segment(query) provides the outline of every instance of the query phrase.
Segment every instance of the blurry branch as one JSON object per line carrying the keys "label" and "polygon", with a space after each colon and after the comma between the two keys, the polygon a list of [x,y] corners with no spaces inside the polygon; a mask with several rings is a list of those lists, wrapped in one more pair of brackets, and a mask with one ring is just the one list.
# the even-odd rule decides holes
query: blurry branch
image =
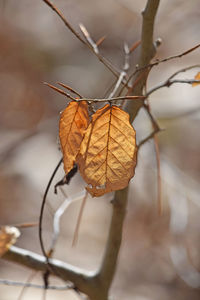
{"label": "blurry branch", "polygon": [[54,11],[56,12],[56,13],[61,19],[64,23],[67,28],[85,45],[91,50],[106,67],[117,77],[119,76],[119,73],[111,63],[103,56],[97,51],[95,50],[99,47],[98,46],[94,47],[94,45],[89,43],[86,39],[86,42],[79,34],[70,24],[67,20],[57,8],[48,0],[41,0],[44,2]]}
{"label": "blurry branch", "polygon": [[17,300],[21,300],[23,297],[27,288],[29,287],[29,283],[30,285],[32,280],[33,280],[37,273],[37,271],[32,271],[30,275],[28,277],[25,283],[22,284],[24,284],[22,290],[21,290],[19,295],[17,299]]}
{"label": "blurry branch", "polygon": [[99,54],[99,50],[97,44],[94,42],[86,28],[83,24],[79,24],[79,26],[83,34],[88,42],[91,46],[93,49],[95,54],[96,52],[97,56]]}
{"label": "blurry branch", "polygon": [[[124,45],[124,53],[125,55],[124,60],[124,64],[122,70],[118,79],[116,83],[112,92],[110,93],[109,98],[112,98],[115,94],[119,88],[121,84],[127,75],[127,72],[130,67],[129,61],[130,59],[130,51],[128,46],[125,42]],[[124,106],[123,105],[125,100],[122,100],[120,107]],[[123,85],[123,88],[127,87],[127,85]],[[119,92],[118,95],[119,97],[121,94],[121,92]]]}
{"label": "blurry branch", "polygon": [[53,236],[51,246],[49,252],[48,250],[48,254],[50,257],[52,256],[55,249],[56,242],[57,242],[60,231],[60,221],[61,217],[69,205],[71,201],[71,199],[70,198],[66,198],[64,201],[56,211],[54,215],[53,226]]}
{"label": "blurry branch", "polygon": [[189,84],[198,83],[200,84],[200,81],[199,80],[187,79],[183,80],[181,79],[177,79],[171,80],[173,79],[167,79],[166,81],[155,87],[148,91],[146,95],[147,97],[157,90],[158,90],[165,87],[169,87],[173,84],[178,83],[185,83]]}
{"label": "blurry branch", "polygon": [[[24,287],[28,287],[40,289],[45,289],[45,287],[46,286],[37,284],[22,282],[14,281],[2,279],[0,279],[0,284],[4,285],[13,286]],[[62,290],[60,291],[67,290],[73,288],[73,286],[72,285],[58,286],[53,286],[49,285],[47,288],[47,289],[54,290]]]}
{"label": "blurry branch", "polygon": [[83,213],[87,198],[88,198],[88,193],[87,190],[82,200],[80,209],[79,213],[78,218],[75,229],[72,243],[72,246],[75,246],[77,242],[78,238],[78,235],[80,226]]}
{"label": "blurry branch", "polygon": [[124,53],[125,55],[124,64],[123,68],[115,85],[113,90],[112,91],[109,96],[109,98],[112,98],[114,96],[123,80],[127,74],[127,72],[130,66],[129,63],[129,57],[130,53],[128,45],[125,42],[124,47]]}

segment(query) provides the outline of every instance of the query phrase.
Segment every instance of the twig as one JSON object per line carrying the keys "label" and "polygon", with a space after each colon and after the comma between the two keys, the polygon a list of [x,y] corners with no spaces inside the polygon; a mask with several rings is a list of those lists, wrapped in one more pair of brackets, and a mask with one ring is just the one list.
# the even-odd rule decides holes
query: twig
{"label": "twig", "polygon": [[144,99],[147,97],[143,96],[124,96],[109,98],[103,98],[105,99],[98,98],[100,99],[94,98],[87,98],[77,99],[73,97],[69,94],[54,86],[50,84],[45,82],[44,84],[48,86],[56,91],[69,98],[70,100],[78,102],[81,101],[85,101],[97,103],[100,102],[107,102],[121,100],[125,100],[123,99],[129,100],[133,100]]}
{"label": "twig", "polygon": [[60,231],[60,219],[63,214],[71,202],[71,198],[67,197],[65,200],[57,210],[54,215],[53,226],[53,236],[51,246],[49,251],[49,256],[51,256],[51,258],[54,251],[55,247]]}
{"label": "twig", "polygon": [[168,79],[170,80],[179,74],[195,68],[200,68],[200,65],[196,64],[197,65],[194,65],[187,67],[181,69],[172,74]]}
{"label": "twig", "polygon": [[[13,281],[4,279],[0,279],[0,284],[4,285],[13,286],[24,287],[28,288],[28,287],[32,288],[41,289],[45,289],[45,286],[43,285],[36,284],[24,282]],[[71,289],[73,288],[73,285],[68,285],[70,284],[63,286],[59,286],[49,285],[47,289],[52,290],[59,290],[61,291]]]}
{"label": "twig", "polygon": [[64,158],[61,158],[58,163],[51,176],[47,185],[43,198],[40,211],[39,222],[39,236],[40,244],[42,252],[46,259],[47,265],[48,263],[49,258],[45,250],[44,243],[43,244],[42,229],[42,225],[44,210],[45,205],[47,196],[49,190],[53,180],[58,170],[62,163],[63,159]]}
{"label": "twig", "polygon": [[98,55],[99,53],[98,47],[96,43],[94,42],[86,28],[81,22],[79,25],[79,26],[84,36],[93,49],[96,54]]}
{"label": "twig", "polygon": [[56,87],[46,82],[43,82],[44,84],[53,89],[59,93],[65,96],[71,100],[73,101],[77,101],[77,99],[73,97],[68,93],[64,92],[63,90]]}
{"label": "twig", "polygon": [[129,55],[130,53],[128,45],[125,42],[124,47],[124,52],[125,56],[124,61],[124,65],[119,77],[112,92],[110,93],[109,98],[113,98],[113,97],[117,91],[120,85],[123,81],[124,77],[125,78],[127,74],[127,72],[130,66],[129,63]]}
{"label": "twig", "polygon": [[67,28],[85,45],[92,51],[105,66],[117,77],[119,76],[119,73],[114,67],[105,57],[100,54],[95,52],[94,48],[80,36],[78,32],[75,30],[74,29],[62,14],[49,0],[41,0],[44,2],[54,11],[56,12],[56,13],[61,19],[64,23]]}
{"label": "twig", "polygon": [[[140,55],[138,64],[139,68],[130,76],[129,80],[137,73],[146,69],[155,53],[156,50],[153,41],[153,36],[155,19],[159,4],[160,0],[148,0],[145,9],[143,13],[143,18],[142,31],[141,40]],[[132,101],[127,103],[126,108],[130,115],[130,121],[133,121],[137,114],[139,110],[143,105],[143,101],[139,101],[135,102]],[[136,87],[133,92],[133,95],[142,95],[143,90],[143,86],[144,86],[146,81],[146,77],[145,75],[138,83]]]}
{"label": "twig", "polygon": [[161,60],[157,60],[154,62],[147,64],[142,67],[137,67],[137,69],[130,75],[129,80],[134,76],[135,76],[135,74],[147,68],[151,68],[165,62],[167,62],[174,59],[179,58],[181,58],[186,55],[194,51],[200,47],[200,44],[197,44],[197,45],[179,54],[172,56],[170,56]]}
{"label": "twig", "polygon": [[156,91],[164,87],[169,87],[173,84],[178,83],[184,83],[188,84],[199,83],[200,85],[200,81],[199,80],[189,79],[181,80],[183,79],[177,79],[171,80],[173,79],[167,79],[166,81],[155,87],[148,91],[146,95],[147,97]]}
{"label": "twig", "polygon": [[65,84],[59,82],[56,84],[58,84],[63,87],[65,88],[76,95],[80,98],[83,98],[79,93],[70,87]]}

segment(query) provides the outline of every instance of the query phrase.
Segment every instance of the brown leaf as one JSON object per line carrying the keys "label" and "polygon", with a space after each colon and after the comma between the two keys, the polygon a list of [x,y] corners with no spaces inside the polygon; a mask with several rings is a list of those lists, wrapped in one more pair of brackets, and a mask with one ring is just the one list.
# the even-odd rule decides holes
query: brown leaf
{"label": "brown leaf", "polygon": [[106,105],[95,113],[92,118],[92,121],[88,127],[81,145],[80,152],[77,159],[81,174],[89,186],[86,188],[92,196],[100,196],[104,194],[115,190],[119,190],[126,187],[131,179],[134,175],[134,171],[136,164],[136,150],[135,131],[129,121],[129,115],[125,112],[116,106],[112,106]]}
{"label": "brown leaf", "polygon": [[71,101],[67,107],[61,114],[59,128],[59,134],[63,155],[64,169],[67,174],[72,169],[79,151],[80,147],[84,134],[84,133],[88,126],[89,122],[88,105],[86,101]]}
{"label": "brown leaf", "polygon": [[0,229],[0,257],[4,255],[9,249],[16,241],[20,234],[19,230],[15,227],[7,226],[5,226]]}
{"label": "brown leaf", "polygon": [[[196,80],[200,80],[200,72],[198,72],[195,77],[194,79]],[[194,83],[196,82],[192,83],[192,85],[193,87],[199,85],[200,83]]]}

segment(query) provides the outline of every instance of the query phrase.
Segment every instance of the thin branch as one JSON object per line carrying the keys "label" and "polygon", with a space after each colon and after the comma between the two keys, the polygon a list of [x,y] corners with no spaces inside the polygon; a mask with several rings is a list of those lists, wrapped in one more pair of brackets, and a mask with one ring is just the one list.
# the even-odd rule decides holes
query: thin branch
{"label": "thin branch", "polygon": [[22,299],[27,288],[28,287],[30,287],[26,285],[29,284],[31,284],[31,282],[36,275],[37,273],[37,271],[35,271],[31,272],[31,273],[27,279],[25,283],[25,285],[23,285],[23,287],[17,299],[17,300],[21,300]]}
{"label": "thin branch", "polygon": [[195,64],[197,65],[194,65],[187,67],[181,69],[172,74],[168,79],[170,80],[179,74],[195,68],[200,68],[200,65],[199,64]]}
{"label": "thin branch", "polygon": [[142,67],[137,66],[137,68],[130,76],[128,80],[128,83],[132,77],[133,77],[139,72],[145,69],[155,67],[153,66],[158,66],[159,64],[167,62],[171,60],[178,59],[176,58],[181,58],[186,55],[194,51],[200,47],[200,43],[194,46],[195,47],[190,48],[187,50],[176,55],[172,56],[170,56],[161,60],[157,60],[154,62],[147,64]]}
{"label": "thin branch", "polygon": [[[4,279],[0,279],[0,284],[4,285],[13,286],[31,288],[41,289],[45,289],[45,286],[43,285],[36,284],[24,282],[14,281]],[[47,288],[47,289],[52,290],[59,290],[61,291],[71,289],[73,288],[73,285],[58,286],[50,285]]]}
{"label": "thin branch", "polygon": [[76,95],[80,98],[83,98],[78,92],[65,84],[59,82],[56,84],[58,84],[63,87],[65,88]]}
{"label": "thin branch", "polygon": [[142,100],[146,98],[145,96],[124,96],[108,98],[98,98],[100,99],[94,98],[85,98],[77,99],[73,97],[69,94],[58,88],[50,84],[45,82],[44,84],[48,86],[61,94],[69,98],[70,100],[78,102],[81,101],[86,101],[95,103],[102,102],[106,102],[122,100],[126,99],[127,100],[135,100],[142,99]]}
{"label": "thin branch", "polygon": [[70,24],[67,20],[57,8],[48,0],[41,0],[44,2],[57,14],[64,23],[67,28],[85,45],[92,51],[105,66],[117,77],[119,76],[119,72],[116,69],[105,57],[100,54],[96,52],[95,51],[93,47],[79,35],[79,34]]}
{"label": "thin branch", "polygon": [[53,180],[58,170],[62,163],[63,159],[64,158],[61,158],[58,163],[51,176],[47,185],[43,198],[40,211],[39,222],[39,236],[40,244],[42,252],[46,259],[47,265],[49,259],[47,253],[46,253],[43,241],[42,232],[42,226],[44,210],[45,205],[47,196],[49,190]]}
{"label": "thin branch", "polygon": [[156,91],[160,89],[165,87],[169,87],[174,84],[177,83],[184,83],[188,84],[199,83],[200,85],[200,81],[199,80],[189,79],[181,80],[183,79],[177,79],[171,80],[173,79],[167,79],[166,81],[155,87],[149,90],[146,95],[147,97]]}
{"label": "thin branch", "polygon": [[125,42],[124,47],[124,52],[125,56],[124,61],[124,65],[119,77],[112,92],[110,93],[109,98],[112,98],[115,94],[117,91],[119,87],[123,81],[127,74],[127,72],[130,66],[129,63],[130,56],[129,58],[130,53],[128,45]]}
{"label": "thin branch", "polygon": [[86,28],[81,22],[79,25],[79,26],[84,36],[93,49],[96,54],[98,55],[99,53],[98,47],[96,43],[94,42]]}
{"label": "thin branch", "polygon": [[75,246],[77,242],[78,238],[78,235],[80,226],[83,213],[87,198],[88,198],[88,193],[87,190],[81,202],[81,205],[79,213],[78,218],[75,229],[72,243],[72,246]]}
{"label": "thin branch", "polygon": [[60,219],[65,211],[68,207],[71,202],[71,198],[69,198],[67,197],[63,203],[60,206],[57,210],[54,215],[53,224],[53,228],[54,228],[53,232],[53,236],[51,246],[49,251],[48,252],[49,256],[53,256],[52,255],[54,251],[55,247],[60,231]]}

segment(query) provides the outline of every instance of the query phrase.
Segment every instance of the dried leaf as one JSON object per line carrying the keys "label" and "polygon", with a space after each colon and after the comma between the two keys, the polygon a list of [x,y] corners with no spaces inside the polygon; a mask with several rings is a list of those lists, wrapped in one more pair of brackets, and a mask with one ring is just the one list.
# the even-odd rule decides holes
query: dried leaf
{"label": "dried leaf", "polygon": [[[195,78],[193,79],[198,80],[200,81],[200,72],[198,72],[195,77]],[[193,87],[199,85],[200,83],[192,83],[192,85]]]}
{"label": "dried leaf", "polygon": [[92,196],[100,196],[106,193],[124,188],[128,185],[129,181],[134,175],[134,171],[136,164],[136,150],[135,131],[129,121],[129,115],[125,112],[116,106],[112,106],[106,105],[95,113],[92,118],[92,121],[88,127],[81,145],[80,151],[77,160],[81,174],[88,185],[92,185],[86,188]]}
{"label": "dried leaf", "polygon": [[60,139],[63,155],[64,169],[67,174],[72,169],[79,151],[80,147],[84,134],[84,133],[88,126],[89,122],[88,105],[86,101],[71,101],[67,107],[61,114],[59,128],[59,133]]}
{"label": "dried leaf", "polygon": [[16,241],[17,239],[20,235],[20,231],[15,227],[7,226],[5,226],[0,229],[0,257],[4,255],[9,249]]}

